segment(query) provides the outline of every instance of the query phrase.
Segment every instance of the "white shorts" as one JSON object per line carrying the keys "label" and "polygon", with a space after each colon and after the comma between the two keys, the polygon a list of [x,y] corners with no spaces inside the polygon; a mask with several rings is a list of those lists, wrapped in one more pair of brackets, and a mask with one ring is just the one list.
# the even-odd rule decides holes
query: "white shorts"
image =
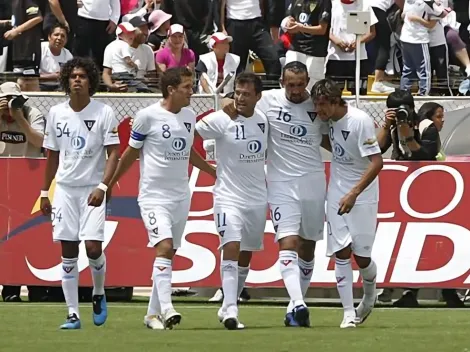
{"label": "white shorts", "polygon": [[245,207],[221,205],[214,203],[214,219],[217,230],[220,236],[220,248],[230,242],[240,242],[240,250],[245,251],[259,251],[263,249],[263,240],[265,229],[267,214],[267,205],[252,207]]}
{"label": "white shorts", "polygon": [[338,215],[339,206],[338,202],[331,202],[327,207],[327,256],[331,256],[350,245],[354,254],[361,257],[371,257],[372,248],[375,240],[377,223],[378,203],[368,204],[356,204],[348,214]]}
{"label": "white shorts", "polygon": [[297,61],[301,62],[307,66],[308,73],[310,79],[307,88],[310,91],[314,84],[318,81],[325,78],[325,72],[326,66],[324,57],[315,57],[311,56],[295,51],[288,50],[286,54],[286,59],[285,64],[292,62]]}
{"label": "white shorts", "polygon": [[289,181],[274,181],[268,182],[268,201],[270,208],[271,216],[276,234],[275,240],[278,241],[283,238],[293,235],[297,235],[307,240],[316,241],[322,240],[324,236],[325,206],[326,182],[326,178],[325,174],[320,172],[313,174],[295,178]]}
{"label": "white shorts", "polygon": [[91,240],[104,242],[104,233],[106,209],[106,199],[104,199],[100,207],[88,206],[88,197],[96,188],[96,186],[76,187],[71,187],[57,184],[55,189],[54,198],[52,204],[52,212],[51,216],[53,229],[53,241],[84,241]]}
{"label": "white shorts", "polygon": [[160,242],[166,239],[173,239],[173,249],[181,248],[181,241],[189,214],[191,198],[189,197],[181,201],[169,204],[158,204],[141,206],[141,216],[148,233],[149,240],[148,247],[155,247]]}

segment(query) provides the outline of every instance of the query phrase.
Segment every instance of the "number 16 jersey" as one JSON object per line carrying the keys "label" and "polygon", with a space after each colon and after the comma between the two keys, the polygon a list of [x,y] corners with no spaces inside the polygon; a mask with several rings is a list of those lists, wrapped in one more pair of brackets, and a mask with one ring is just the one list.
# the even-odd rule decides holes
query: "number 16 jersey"
{"label": "number 16 jersey", "polygon": [[312,101],[308,99],[302,103],[296,104],[287,100],[285,89],[276,89],[263,92],[262,98],[257,105],[257,109],[266,115],[270,126],[267,157],[267,181],[286,181],[299,177],[317,172],[324,172],[324,165],[321,158],[320,147],[323,134],[328,135],[328,124],[317,118]]}

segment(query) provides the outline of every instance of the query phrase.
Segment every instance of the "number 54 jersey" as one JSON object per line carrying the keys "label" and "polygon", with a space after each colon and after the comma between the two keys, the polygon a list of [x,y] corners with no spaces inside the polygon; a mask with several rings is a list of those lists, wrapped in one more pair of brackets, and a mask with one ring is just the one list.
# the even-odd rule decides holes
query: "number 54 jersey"
{"label": "number 54 jersey", "polygon": [[287,101],[285,89],[276,89],[263,92],[263,96],[257,105],[257,109],[266,115],[270,125],[267,160],[267,181],[288,181],[294,178],[312,174],[316,172],[324,173],[324,165],[321,158],[320,147],[323,135],[328,135],[328,125],[317,118],[313,104],[310,99],[298,104]]}

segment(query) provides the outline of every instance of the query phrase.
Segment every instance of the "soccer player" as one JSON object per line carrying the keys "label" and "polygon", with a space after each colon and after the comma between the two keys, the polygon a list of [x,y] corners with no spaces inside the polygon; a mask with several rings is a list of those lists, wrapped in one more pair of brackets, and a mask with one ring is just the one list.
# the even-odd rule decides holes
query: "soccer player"
{"label": "soccer player", "polygon": [[140,177],[138,201],[143,221],[148,232],[149,242],[148,246],[155,248],[156,256],[153,266],[153,286],[147,314],[144,318],[145,325],[152,329],[171,329],[181,321],[181,315],[174,309],[171,298],[172,261],[176,251],[181,245],[181,240],[189,213],[191,197],[188,181],[188,171],[189,163],[215,177],[215,169],[204,160],[192,149],[196,120],[196,114],[189,107],[193,84],[193,74],[187,67],[169,69],[162,74],[161,79],[162,100],[138,112],[133,122],[129,144],[122,156],[109,187],[111,189],[131,166],[136,159],[140,157]]}
{"label": "soccer player", "polygon": [[[261,99],[256,108],[267,116],[269,128],[267,159],[267,179],[268,201],[279,247],[279,262],[281,274],[290,299],[284,322],[286,326],[305,327],[310,326],[309,311],[304,301],[312,276],[314,265],[315,242],[323,239],[325,211],[326,177],[319,146],[329,147],[327,124],[316,118],[315,108],[306,89],[309,79],[306,64],[295,61],[285,65],[282,76],[282,89],[264,91]],[[228,105],[225,109],[233,116]]]}
{"label": "soccer player", "polygon": [[[371,312],[375,303],[376,278],[377,270],[376,264],[371,258],[372,247],[375,239],[378,207],[378,175],[383,166],[381,151],[376,139],[373,119],[366,113],[354,107],[348,106],[341,96],[341,89],[331,80],[325,79],[317,82],[312,89],[312,97],[318,116],[329,123],[329,137],[333,152],[330,173],[330,179],[327,197],[327,256],[335,256],[335,270],[338,290],[344,310],[344,318],[339,327],[344,328],[352,328],[364,322]],[[360,271],[363,281],[364,297],[355,311],[353,302],[353,272],[350,259],[352,253]]]}
{"label": "soccer player", "polygon": [[[111,107],[91,98],[98,89],[100,80],[99,71],[95,64],[90,59],[76,58],[65,63],[61,70],[60,82],[70,99],[51,108],[47,119],[45,137],[43,147],[49,150],[45,174],[44,186],[41,192],[41,209],[44,215],[51,216],[54,241],[61,242],[62,252],[62,286],[68,310],[68,317],[60,329],[79,329],[81,325],[78,304],[78,289],[79,279],[78,258],[80,241],[84,241],[93,279],[93,321],[96,326],[104,324],[107,318],[107,307],[104,287],[106,267],[106,259],[102,249],[104,238],[107,187],[116,169],[119,155],[118,121]],[[52,207],[47,193],[55,176],[57,184]]]}
{"label": "soccer player", "polygon": [[215,139],[217,169],[217,179],[214,189],[214,218],[222,247],[221,275],[224,298],[222,307],[218,312],[219,319],[227,329],[232,330],[244,327],[239,323],[237,302],[248,275],[252,252],[262,250],[267,210],[267,196],[265,170],[264,171],[268,131],[266,116],[255,111],[255,106],[261,97],[262,85],[261,79],[252,73],[242,73],[237,77],[235,84],[234,101],[238,115],[233,119],[223,111],[217,111],[205,117],[196,124],[196,131],[203,139]]}

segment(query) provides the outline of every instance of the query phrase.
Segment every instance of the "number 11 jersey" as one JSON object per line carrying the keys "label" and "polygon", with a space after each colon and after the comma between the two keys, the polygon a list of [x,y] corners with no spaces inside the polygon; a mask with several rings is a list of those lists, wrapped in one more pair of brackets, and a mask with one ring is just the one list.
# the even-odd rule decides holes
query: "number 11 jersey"
{"label": "number 11 jersey", "polygon": [[328,125],[317,117],[313,104],[310,99],[298,104],[287,101],[285,89],[276,89],[263,92],[262,98],[257,105],[257,109],[266,115],[270,126],[267,157],[267,181],[286,181],[316,172],[324,172],[324,165],[321,158],[320,147],[323,135],[328,135]]}

